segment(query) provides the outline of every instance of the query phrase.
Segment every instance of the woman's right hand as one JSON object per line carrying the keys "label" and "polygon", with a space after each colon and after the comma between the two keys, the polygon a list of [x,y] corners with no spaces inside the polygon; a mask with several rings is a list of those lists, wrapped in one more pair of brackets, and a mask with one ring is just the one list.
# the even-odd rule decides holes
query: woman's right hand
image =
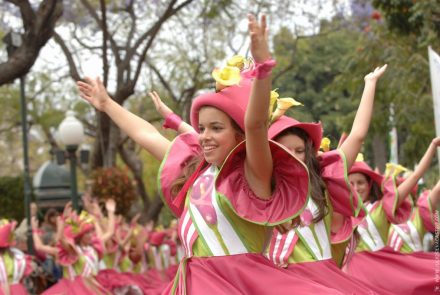
{"label": "woman's right hand", "polygon": [[173,113],[173,112],[161,99],[157,92],[153,91],[148,93],[150,94],[149,95],[153,101],[154,104],[157,111],[164,119],[168,117],[167,116]]}
{"label": "woman's right hand", "polygon": [[81,81],[77,81],[77,86],[81,97],[86,100],[90,103],[97,109],[101,111],[105,111],[105,106],[111,99],[108,94],[102,82],[99,77],[94,79],[87,77],[83,80],[86,82]]}

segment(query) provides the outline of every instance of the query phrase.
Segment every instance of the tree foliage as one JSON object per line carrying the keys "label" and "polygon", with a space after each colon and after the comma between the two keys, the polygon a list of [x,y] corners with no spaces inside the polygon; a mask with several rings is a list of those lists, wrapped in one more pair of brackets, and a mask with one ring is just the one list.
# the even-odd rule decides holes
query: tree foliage
{"label": "tree foliage", "polygon": [[20,221],[24,218],[24,194],[23,177],[13,177],[8,176],[4,177],[0,177],[0,216],[3,218],[12,219]]}

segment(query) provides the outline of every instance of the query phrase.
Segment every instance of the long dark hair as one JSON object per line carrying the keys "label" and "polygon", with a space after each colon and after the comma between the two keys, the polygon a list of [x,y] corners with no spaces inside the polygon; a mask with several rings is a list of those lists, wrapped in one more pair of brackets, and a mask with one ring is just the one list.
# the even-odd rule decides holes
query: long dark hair
{"label": "long dark hair", "polygon": [[285,130],[275,137],[275,141],[284,136],[289,135],[296,135],[304,141],[305,145],[305,164],[309,170],[309,174],[311,187],[311,197],[317,206],[318,208],[318,214],[314,217],[313,222],[316,223],[324,218],[328,213],[328,205],[325,196],[326,185],[321,177],[320,167],[312,141],[304,130],[296,127],[292,127]]}
{"label": "long dark hair", "polygon": [[380,186],[367,175],[363,173],[362,173],[366,178],[370,186],[370,190],[368,198],[371,204],[382,199],[383,195],[382,191]]}
{"label": "long dark hair", "polygon": [[[178,194],[183,187],[186,182],[196,170],[197,168],[204,159],[202,155],[197,155],[190,159],[187,163],[183,169],[182,174],[175,180],[171,186],[171,192],[174,197]],[[236,138],[240,137],[244,137],[244,132],[236,122],[228,115],[232,126],[236,132]],[[206,107],[213,107],[211,106],[202,106],[199,111]],[[220,108],[219,110],[223,112]]]}

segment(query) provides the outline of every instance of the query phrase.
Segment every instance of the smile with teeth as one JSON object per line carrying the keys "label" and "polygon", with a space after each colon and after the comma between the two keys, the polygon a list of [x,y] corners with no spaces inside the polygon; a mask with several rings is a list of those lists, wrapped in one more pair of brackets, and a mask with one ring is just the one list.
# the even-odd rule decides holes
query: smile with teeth
{"label": "smile with teeth", "polygon": [[217,147],[213,145],[205,145],[204,147],[203,145],[203,151],[206,152],[204,153],[209,152],[215,149]]}

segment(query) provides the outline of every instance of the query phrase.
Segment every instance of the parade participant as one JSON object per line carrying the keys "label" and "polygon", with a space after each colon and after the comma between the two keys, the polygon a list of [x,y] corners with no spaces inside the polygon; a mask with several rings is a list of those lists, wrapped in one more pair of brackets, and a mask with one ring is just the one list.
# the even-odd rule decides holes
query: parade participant
{"label": "parade participant", "polygon": [[411,209],[411,204],[406,198],[419,179],[427,170],[436,150],[440,143],[440,139],[436,138],[431,143],[415,171],[402,183],[397,186],[391,177],[384,181],[382,176],[374,171],[363,161],[356,162],[350,171],[349,179],[353,186],[364,201],[366,216],[357,228],[359,239],[353,244],[356,254],[352,249],[344,270],[352,276],[385,289],[402,294],[427,294],[435,289],[435,280],[431,273],[434,268],[434,256],[427,253],[423,255],[401,254],[386,246],[389,230],[392,222],[398,224],[408,220]]}
{"label": "parade participant", "polygon": [[16,225],[16,221],[10,221],[6,219],[1,219],[0,222],[0,295],[24,295],[28,293],[22,282],[25,277],[29,276],[32,271],[31,257],[14,247],[15,241],[13,234]]}
{"label": "parade participant", "polygon": [[[267,113],[271,83],[270,73],[275,63],[270,57],[267,41],[266,20],[263,16],[260,24],[254,17],[249,16],[249,30],[251,38],[251,52],[256,64],[251,73],[254,80],[242,79],[216,93],[208,93],[195,98],[191,110],[191,124],[199,133],[183,133],[171,143],[150,124],[122,108],[109,97],[100,81],[88,79],[78,84],[82,96],[100,110],[105,111],[121,129],[158,159],[163,160],[159,175],[160,188],[165,202],[179,219],[179,235],[186,251],[186,257],[181,261],[175,282],[167,288],[164,293],[195,294],[205,294],[207,289],[216,294],[267,294],[293,292],[297,294],[326,293],[339,293],[315,282],[297,278],[275,267],[261,255],[272,226],[296,217],[305,205],[307,198],[307,172],[304,166],[277,144],[269,143],[267,136]],[[285,191],[292,191],[286,196]]]}
{"label": "parade participant", "polygon": [[413,209],[410,217],[407,222],[399,224],[392,224],[389,232],[387,245],[396,251],[403,253],[410,253],[424,251],[429,251],[432,247],[432,233],[434,233],[436,229],[436,223],[438,223],[438,217],[434,209],[438,207],[440,199],[440,181],[438,181],[436,185],[430,190],[423,191],[417,201],[416,205]]}
{"label": "parade participant", "polygon": [[47,253],[56,256],[59,264],[63,266],[63,278],[56,284],[44,292],[45,295],[56,294],[109,294],[110,292],[97,282],[95,277],[99,269],[99,262],[104,252],[104,243],[113,235],[114,221],[114,214],[116,206],[115,201],[109,198],[106,202],[106,208],[109,215],[109,220],[113,225],[104,233],[96,219],[85,211],[78,215],[71,208],[71,204],[67,204],[64,211],[63,216],[58,218],[57,224],[58,230],[61,234],[57,234],[59,240],[56,248],[45,245],[41,245],[37,235],[33,235],[36,242],[36,249]]}
{"label": "parade participant", "polygon": [[353,233],[352,217],[360,217],[365,212],[361,211],[362,202],[352,189],[346,176],[358,153],[367,134],[373,110],[374,96],[377,81],[386,70],[386,65],[365,76],[365,87],[357,113],[350,133],[339,149],[318,154],[322,137],[322,128],[320,123],[306,123],[284,116],[273,122],[269,129],[269,136],[285,147],[308,167],[310,178],[310,198],[306,208],[300,215],[299,225],[286,231],[279,228],[275,229],[268,252],[268,258],[274,263],[293,273],[307,277],[327,286],[337,289],[346,294],[350,293],[363,294],[388,294],[384,290],[369,285],[347,275],[340,270],[332,258],[332,243],[338,243],[348,240]]}

